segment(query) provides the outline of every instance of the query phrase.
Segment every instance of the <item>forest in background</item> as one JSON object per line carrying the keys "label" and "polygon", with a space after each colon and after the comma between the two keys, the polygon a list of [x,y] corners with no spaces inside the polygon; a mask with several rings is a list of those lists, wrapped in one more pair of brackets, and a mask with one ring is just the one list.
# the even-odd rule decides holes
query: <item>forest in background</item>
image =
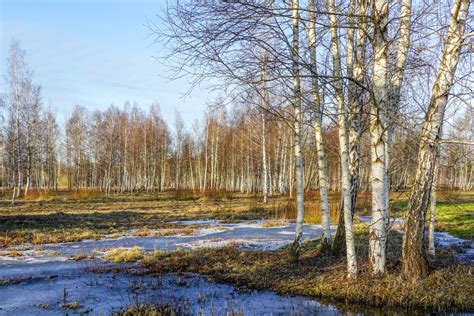
{"label": "forest in background", "polygon": [[[360,190],[370,191],[372,201],[369,240],[369,260],[373,275],[384,274],[386,265],[386,248],[390,216],[390,191],[409,188],[411,193],[405,218],[403,244],[403,275],[416,277],[428,274],[424,245],[428,206],[436,202],[436,188],[444,187],[468,190],[472,189],[472,56],[470,0],[458,0],[445,3],[403,0],[397,3],[385,0],[317,1],[263,1],[195,1],[170,3],[161,17],[167,26],[163,29],[153,23],[149,27],[168,50],[167,61],[176,78],[186,75],[194,78],[193,85],[207,83],[223,93],[210,107],[202,122],[186,128],[177,113],[175,123],[163,122],[156,104],[147,113],[132,105],[90,113],[79,105],[60,129],[51,111],[42,111],[40,86],[35,83],[25,61],[25,52],[14,41],[8,61],[5,128],[3,137],[2,188],[13,188],[12,201],[34,188],[97,188],[107,193],[175,189],[243,191],[262,194],[264,202],[274,193],[296,195],[296,234],[290,254],[297,261],[301,250],[305,190],[318,188],[320,195],[324,247],[346,254],[348,277],[356,277],[358,270],[352,226],[357,195]],[[341,208],[338,229],[333,242],[330,234],[328,196],[330,190],[341,191]],[[431,250],[434,215],[432,211],[429,223]]]}
{"label": "forest in background", "polygon": [[[3,190],[16,188],[19,196],[27,194],[29,190],[44,190],[93,188],[108,193],[186,189],[195,191],[216,190],[239,191],[243,193],[261,193],[266,172],[268,194],[292,194],[294,187],[293,129],[287,124],[291,119],[291,103],[283,110],[287,117],[277,117],[256,107],[251,99],[236,99],[229,103],[223,97],[209,105],[205,115],[191,126],[185,126],[178,111],[174,122],[167,122],[162,118],[159,105],[153,104],[146,110],[136,104],[127,103],[122,106],[104,105],[104,110],[91,111],[77,104],[64,124],[59,124],[56,113],[44,100],[39,83],[35,83],[33,74],[27,64],[26,52],[20,48],[19,43],[13,43],[10,51],[8,81],[10,85],[9,94],[4,100],[1,142],[1,182]],[[471,190],[474,184],[473,175],[473,111],[454,106],[443,137],[448,141],[441,146],[441,158],[439,164],[439,187],[451,189]],[[422,118],[412,115],[416,108],[400,114],[394,134],[393,159],[389,167],[391,189],[396,191],[410,188],[413,183]],[[323,135],[326,145],[330,191],[340,191],[341,176],[336,116],[333,112],[323,124]],[[302,132],[302,149],[305,165],[304,174],[305,190],[318,189],[318,165],[314,131],[308,114]],[[364,127],[361,138],[361,191],[370,190],[370,143],[368,127]],[[18,110],[15,98],[20,99]]]}

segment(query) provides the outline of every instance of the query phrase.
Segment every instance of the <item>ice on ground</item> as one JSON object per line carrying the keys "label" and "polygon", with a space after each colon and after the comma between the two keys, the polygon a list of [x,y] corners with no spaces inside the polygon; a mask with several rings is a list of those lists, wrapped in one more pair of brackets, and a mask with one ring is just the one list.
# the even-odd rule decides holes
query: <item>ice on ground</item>
{"label": "ice on ground", "polygon": [[[466,240],[459,238],[453,236],[448,233],[444,232],[434,232],[435,240],[435,246],[441,248],[450,248],[454,250],[454,254],[456,258],[460,261],[465,263],[474,264],[474,242],[470,240]],[[391,218],[390,221],[391,229],[403,232],[404,224],[404,218],[399,217],[397,218]],[[371,219],[371,216],[359,216],[359,221],[366,223],[370,223]]]}
{"label": "ice on ground", "polygon": [[460,238],[455,237],[445,232],[435,232],[435,246],[443,248],[449,248],[453,249],[455,257],[457,257],[461,261],[469,263],[474,265],[474,242],[469,240],[465,240]]}
{"label": "ice on ground", "polygon": [[180,221],[175,221],[169,222],[173,224],[188,225],[220,225],[220,221],[216,220],[178,220]]}
{"label": "ice on ground", "polygon": [[214,239],[200,240],[185,243],[178,244],[178,246],[185,248],[195,249],[204,248],[221,248],[229,246],[234,246],[240,249],[247,250],[275,250],[280,248],[290,243],[290,241],[275,240],[265,239],[267,240],[245,239],[229,239],[218,238]]}
{"label": "ice on ground", "polygon": [[[158,278],[133,276],[129,274],[92,273],[90,269],[100,270],[104,267],[117,266],[97,260],[85,260],[77,262],[69,259],[82,255],[99,257],[103,256],[103,249],[140,247],[145,251],[168,251],[180,248],[193,249],[204,247],[223,247],[232,245],[245,250],[274,250],[293,242],[296,224],[290,223],[286,226],[263,227],[264,221],[250,221],[239,223],[226,224],[214,221],[191,221],[191,225],[204,224],[209,227],[197,229],[195,235],[155,237],[125,236],[119,239],[109,239],[45,245],[38,247],[30,245],[14,247],[17,257],[9,257],[4,253],[0,258],[0,300],[0,315],[62,315],[70,313],[108,314],[130,304],[145,303],[169,303],[173,305],[185,304],[191,308],[191,314],[199,313],[219,315],[242,312],[246,315],[327,314],[332,315],[342,313],[331,306],[322,306],[318,302],[298,297],[280,296],[272,292],[240,291],[231,286],[206,282],[205,278],[193,276],[184,280],[175,275],[166,276]],[[446,233],[435,233],[438,247],[460,247],[455,255],[462,260],[473,263],[474,259],[472,243],[452,236]],[[322,229],[320,225],[303,225],[304,239],[314,239],[321,237]],[[76,302],[80,308],[73,311],[67,309],[67,303]],[[331,232],[335,231],[336,227],[332,225]]]}
{"label": "ice on ground", "polygon": [[[29,279],[18,280],[18,283],[0,287],[0,315],[58,315],[75,314],[108,315],[125,307],[140,304],[168,304],[177,308],[181,308],[193,315],[201,314],[206,315],[227,315],[232,314],[255,315],[288,315],[292,314],[307,315],[311,314],[334,315],[343,314],[337,308],[331,305],[323,305],[313,300],[296,296],[283,296],[267,291],[240,290],[230,285],[214,283],[203,277],[195,275],[179,276],[174,274],[170,274],[159,277],[144,277],[121,273],[93,273],[78,269],[66,275],[52,278],[40,277]],[[68,304],[75,303],[76,309],[68,309]]]}
{"label": "ice on ground", "polygon": [[281,231],[279,232],[278,233],[278,234],[287,235],[295,235],[295,232],[289,231]]}

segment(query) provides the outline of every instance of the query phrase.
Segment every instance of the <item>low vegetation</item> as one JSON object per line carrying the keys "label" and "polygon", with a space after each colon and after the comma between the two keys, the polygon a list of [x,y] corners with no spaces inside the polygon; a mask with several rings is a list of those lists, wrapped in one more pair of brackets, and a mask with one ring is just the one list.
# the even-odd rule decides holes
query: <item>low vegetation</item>
{"label": "low vegetation", "polygon": [[[444,231],[458,238],[474,240],[474,192],[470,191],[466,192],[447,190],[438,192],[437,212],[436,217],[436,231]],[[392,216],[403,217],[407,206],[407,200],[403,199],[400,199],[393,202],[393,211]]]}
{"label": "low vegetation", "polygon": [[[292,199],[284,197],[272,197],[268,204],[262,204],[260,196],[221,192],[198,194],[191,191],[155,193],[120,194],[104,195],[92,190],[85,190],[77,192],[52,191],[42,194],[32,191],[27,200],[18,201],[14,206],[8,200],[0,201],[0,249],[22,243],[42,244],[79,241],[89,239],[99,239],[106,235],[113,238],[129,234],[137,236],[149,236],[190,235],[194,233],[194,229],[205,226],[185,226],[169,222],[182,220],[216,219],[228,222],[265,218],[274,220],[267,225],[279,225],[296,217],[295,203]],[[440,193],[440,199],[438,203],[437,230],[448,232],[459,238],[472,239],[474,230],[474,194],[453,192]],[[307,193],[307,199],[305,203],[305,222],[315,224],[321,223],[318,193],[312,191]],[[403,216],[406,206],[407,195],[403,192],[392,194],[393,216]],[[332,192],[331,197],[331,222],[336,225],[338,216],[338,193]],[[358,200],[357,209],[361,213],[366,215],[370,196],[361,193]]]}
{"label": "low vegetation", "polygon": [[176,192],[154,193],[121,194],[105,195],[89,194],[90,190],[85,190],[85,194],[74,192],[50,192],[47,200],[22,200],[13,205],[7,200],[0,201],[0,248],[23,243],[41,244],[78,241],[88,239],[98,239],[106,235],[110,237],[116,237],[129,234],[140,236],[164,236],[177,234],[188,235],[193,233],[198,226],[189,227],[169,222],[183,220],[216,219],[228,222],[272,217],[284,199],[277,198],[267,205],[262,204],[259,198],[255,196],[233,194],[233,199],[222,200],[222,195],[218,194],[215,201],[210,192],[197,199],[175,200]]}
{"label": "low vegetation", "polygon": [[286,253],[287,249],[271,252],[248,252],[229,247],[217,249],[201,249],[191,252],[182,250],[168,253],[158,252],[145,257],[141,264],[152,274],[159,274],[175,272],[182,273],[189,272],[212,276],[218,281],[231,283],[237,286],[271,290],[284,294],[292,294],[318,298],[332,302],[340,301],[348,303],[382,306],[402,307],[411,309],[426,308],[433,310],[474,310],[474,279],[468,276],[472,275],[472,266],[456,264],[451,254],[441,250],[436,260],[431,261],[432,271],[429,277],[421,281],[405,280],[400,277],[401,235],[395,232],[390,233],[388,245],[388,272],[384,277],[377,278],[370,276],[367,258],[368,233],[366,225],[358,224],[356,231],[357,253],[361,263],[360,275],[357,280],[346,279],[345,258],[337,258],[321,252],[317,242],[306,243],[302,251],[300,263],[296,264],[290,262]]}
{"label": "low vegetation", "polygon": [[185,308],[175,307],[166,304],[152,305],[138,304],[140,305],[126,307],[124,310],[112,313],[113,316],[170,316],[187,315],[184,309]]}
{"label": "low vegetation", "polygon": [[144,258],[144,254],[143,250],[139,247],[128,248],[118,247],[120,248],[116,248],[108,250],[106,252],[105,258],[110,261],[117,263],[126,262],[135,262]]}

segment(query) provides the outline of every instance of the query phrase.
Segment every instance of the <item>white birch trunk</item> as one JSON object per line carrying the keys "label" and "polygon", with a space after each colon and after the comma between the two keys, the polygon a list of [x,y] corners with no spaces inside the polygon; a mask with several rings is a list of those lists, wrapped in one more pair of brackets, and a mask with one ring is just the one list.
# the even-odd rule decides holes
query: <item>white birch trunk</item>
{"label": "white birch trunk", "polygon": [[372,199],[372,218],[369,233],[369,253],[370,267],[374,275],[384,274],[385,270],[386,252],[385,254],[386,236],[386,224],[388,213],[388,201],[386,159],[386,132],[385,134],[387,101],[388,96],[387,91],[387,35],[388,7],[389,5],[387,0],[375,0],[373,4],[372,13],[374,24],[373,47],[374,54],[373,75],[373,101],[371,107],[370,127],[371,141],[371,177]]}
{"label": "white birch trunk", "polygon": [[333,62],[333,73],[335,78],[334,87],[338,111],[338,129],[339,143],[341,162],[341,177],[342,193],[346,243],[347,269],[349,278],[355,278],[357,275],[357,265],[354,236],[352,226],[352,215],[351,211],[352,207],[351,194],[351,186],[349,166],[348,136],[347,117],[347,111],[343,92],[341,64],[338,39],[337,25],[334,0],[329,0],[330,19],[331,39],[331,50]]}
{"label": "white birch trunk", "polygon": [[402,272],[405,277],[418,278],[425,276],[429,271],[423,248],[426,213],[428,208],[441,133],[442,124],[449,94],[454,81],[455,74],[460,55],[461,47],[465,39],[464,34],[470,0],[455,0],[453,7],[450,24],[435,82],[432,89],[432,94],[423,126],[422,135],[417,160],[417,167],[415,179],[407,209],[405,221],[405,231],[402,248]]}
{"label": "white birch trunk", "polygon": [[[387,212],[389,212],[389,204],[390,178],[389,173],[392,156],[393,138],[396,117],[399,110],[399,105],[401,97],[400,93],[407,59],[410,45],[410,39],[411,29],[410,25],[411,21],[411,14],[412,0],[402,0],[400,15],[400,37],[398,42],[396,62],[395,70],[392,74],[393,76],[390,85],[390,90],[389,101],[387,109],[387,120],[385,150],[385,162],[387,175],[385,178],[384,186],[387,193],[386,198]],[[387,214],[386,220],[386,224],[388,227],[389,219],[389,214]]]}
{"label": "white birch trunk", "polygon": [[266,88],[266,60],[264,60],[262,75],[262,83],[263,87],[262,92],[263,96],[262,97],[262,107],[263,107],[261,115],[262,135],[262,182],[263,203],[267,204],[268,200],[268,173],[267,168],[266,145],[266,123],[265,112],[268,108],[268,102]]}
{"label": "white birch trunk", "polygon": [[301,137],[302,113],[300,80],[298,59],[299,59],[299,0],[292,0],[291,4],[292,18],[292,23],[293,39],[291,57],[292,55],[293,79],[293,103],[295,115],[294,130],[294,146],[295,166],[296,188],[296,208],[297,212],[296,225],[296,234],[292,249],[292,253],[293,259],[298,260],[301,245],[303,238],[304,206],[304,187],[303,158],[301,150]]}
{"label": "white birch trunk", "polygon": [[310,0],[309,5],[309,12],[310,16],[309,21],[309,30],[308,32],[309,42],[312,83],[312,92],[315,109],[315,116],[313,124],[317,152],[318,172],[318,178],[320,194],[320,204],[322,223],[322,228],[323,232],[322,241],[323,249],[328,249],[331,243],[330,224],[330,215],[328,197],[328,178],[327,163],[323,139],[322,128],[322,112],[320,95],[318,82],[316,52],[316,34],[315,15],[314,11],[315,7],[314,0]]}

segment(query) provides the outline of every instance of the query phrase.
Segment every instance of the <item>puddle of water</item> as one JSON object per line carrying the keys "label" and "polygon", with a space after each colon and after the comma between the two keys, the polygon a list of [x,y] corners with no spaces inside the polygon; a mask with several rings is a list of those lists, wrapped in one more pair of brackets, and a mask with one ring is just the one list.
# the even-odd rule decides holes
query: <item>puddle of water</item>
{"label": "puddle of water", "polygon": [[[335,315],[342,313],[335,307],[330,305],[323,305],[313,300],[302,297],[292,296],[283,296],[267,291],[259,291],[239,290],[230,285],[214,283],[201,276],[178,276],[174,274],[165,275],[160,277],[138,276],[121,273],[94,273],[85,271],[80,265],[70,265],[69,268],[63,269],[60,276],[53,277],[46,275],[20,280],[18,284],[0,286],[0,315],[56,315],[90,313],[94,315],[107,315],[124,307],[147,303],[152,304],[166,304],[183,307],[193,315],[200,313],[207,315],[226,315],[231,312],[239,312],[245,315],[287,315],[292,314],[305,315],[312,314]],[[72,309],[64,307],[73,302],[78,308]]]}
{"label": "puddle of water", "polygon": [[[79,255],[89,255],[103,256],[104,250],[119,247],[129,248],[137,246],[146,251],[167,251],[179,249],[186,249],[191,250],[201,247],[221,247],[232,245],[248,250],[274,250],[291,243],[294,237],[295,224],[289,224],[285,226],[262,227],[263,221],[257,221],[228,224],[224,224],[216,221],[184,221],[175,223],[186,225],[191,224],[206,224],[210,227],[196,229],[195,235],[177,235],[157,237],[125,236],[118,238],[43,245],[39,248],[31,245],[25,249],[17,250],[20,256],[16,257],[0,256],[0,267],[4,266],[15,265],[19,263],[36,263],[64,261]],[[308,239],[314,239],[321,236],[322,230],[320,225],[304,225],[304,236]]]}
{"label": "puddle of water", "polygon": [[[40,314],[61,315],[88,311],[92,314],[107,314],[124,306],[142,303],[157,303],[184,304],[195,314],[201,311],[205,314],[225,315],[229,311],[242,312],[246,315],[328,314],[332,315],[344,313],[333,306],[323,306],[316,301],[298,297],[281,296],[271,292],[239,291],[230,285],[210,283],[203,277],[195,276],[182,280],[177,275],[169,275],[161,277],[141,277],[128,274],[93,273],[86,270],[99,265],[112,266],[112,264],[94,260],[74,261],[68,259],[81,254],[102,256],[105,249],[119,247],[131,247],[138,246],[147,251],[157,250],[194,249],[201,247],[222,247],[232,244],[246,250],[273,250],[293,242],[295,225],[291,224],[272,227],[262,227],[263,221],[226,224],[215,221],[184,221],[179,223],[185,225],[209,225],[209,227],[198,229],[197,234],[190,236],[144,237],[126,236],[121,238],[46,245],[37,248],[31,245],[18,247],[19,257],[0,257],[0,281],[5,285],[0,285],[0,314],[11,315]],[[465,241],[445,233],[436,233],[437,244],[441,247],[449,247],[453,244],[466,247]],[[304,225],[304,238],[312,239],[321,237],[321,225]],[[74,310],[63,309],[65,288],[67,293],[66,303],[76,302],[80,306]],[[473,250],[471,246],[462,256],[463,260],[474,262]],[[362,308],[362,314],[370,310]]]}
{"label": "puddle of water", "polygon": [[[455,237],[445,232],[434,232],[435,240],[435,247],[440,248],[448,248],[453,249],[453,254],[459,261],[470,264],[474,264],[474,242],[470,240],[466,240]],[[399,217],[400,218],[391,218],[390,223],[391,229],[403,232],[404,219]],[[371,216],[359,216],[359,220],[364,223],[370,223],[371,219]]]}

